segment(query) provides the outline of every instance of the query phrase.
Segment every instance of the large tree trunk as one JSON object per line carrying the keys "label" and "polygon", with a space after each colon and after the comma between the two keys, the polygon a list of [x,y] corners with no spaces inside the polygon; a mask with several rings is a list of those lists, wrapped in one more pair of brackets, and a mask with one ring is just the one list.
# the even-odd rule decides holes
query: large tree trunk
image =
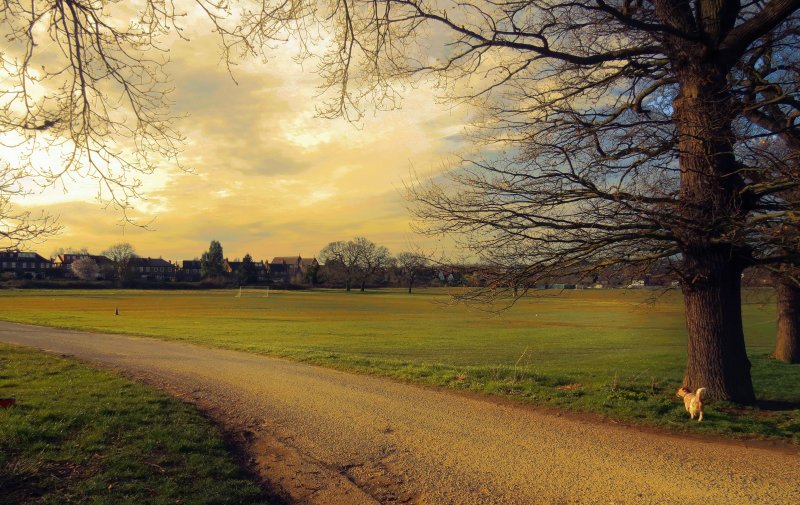
{"label": "large tree trunk", "polygon": [[[726,78],[728,69],[716,67],[713,62],[706,62],[692,54],[692,58],[675,61],[684,67],[679,71],[680,92],[674,101],[674,120],[677,128],[680,172],[680,196],[679,219],[674,230],[683,253],[684,263],[682,271],[688,335],[688,357],[683,384],[693,389],[705,386],[709,399],[723,399],[750,404],[755,400],[746,352],[741,317],[741,275],[748,256],[745,244],[736,236],[737,222],[747,216],[741,196],[743,182],[736,171],[731,123],[732,106]],[[698,47],[684,47],[677,51],[682,59]]]}
{"label": "large tree trunk", "polygon": [[688,337],[687,365],[682,385],[694,390],[705,386],[708,399],[727,399],[742,403],[752,403],[755,399],[750,373],[750,363],[746,354],[741,311],[741,269],[730,264],[730,260],[723,254],[705,254],[700,258],[687,258],[689,268],[698,273],[693,283],[683,283]]}
{"label": "large tree trunk", "polygon": [[777,325],[775,347],[772,355],[776,359],[788,363],[800,363],[800,287],[791,280],[778,279],[775,286],[777,298]]}

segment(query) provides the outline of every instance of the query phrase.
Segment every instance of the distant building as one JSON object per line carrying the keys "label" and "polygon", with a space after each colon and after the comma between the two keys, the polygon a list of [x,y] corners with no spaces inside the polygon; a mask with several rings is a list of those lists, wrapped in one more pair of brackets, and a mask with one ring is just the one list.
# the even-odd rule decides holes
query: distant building
{"label": "distant building", "polygon": [[177,268],[170,262],[160,258],[132,258],[130,264],[131,271],[135,279],[151,281],[175,281]]}
{"label": "distant building", "polygon": [[[264,261],[253,261],[255,282],[264,282],[269,279],[269,267]],[[242,261],[229,261],[227,258],[223,260],[223,270],[228,274],[237,276],[242,267],[243,263]]]}
{"label": "distant building", "polygon": [[0,252],[0,272],[6,272],[13,273],[15,277],[20,278],[42,279],[50,276],[53,271],[53,262],[45,258],[34,252],[8,251]]}
{"label": "distant building", "polygon": [[180,269],[180,276],[181,280],[188,281],[199,281],[202,277],[202,264],[200,260],[183,260],[182,265]]}
{"label": "distant building", "polygon": [[296,257],[275,257],[269,264],[269,277],[274,281],[295,284],[310,284],[319,266],[319,264],[316,258],[303,258],[299,255]]}
{"label": "distant building", "polygon": [[76,276],[72,273],[71,264],[76,261],[83,258],[89,258],[95,261],[99,268],[101,278],[109,276],[113,271],[114,262],[110,259],[101,255],[95,255],[80,253],[68,253],[58,255],[53,262],[53,268],[58,270],[60,276],[67,278],[73,278]]}

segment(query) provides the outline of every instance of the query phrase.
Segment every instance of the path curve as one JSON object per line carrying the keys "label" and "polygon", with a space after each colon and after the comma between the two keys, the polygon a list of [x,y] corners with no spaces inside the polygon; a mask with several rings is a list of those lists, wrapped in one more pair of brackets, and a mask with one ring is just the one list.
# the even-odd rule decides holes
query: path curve
{"label": "path curve", "polygon": [[257,470],[291,502],[329,504],[387,503],[460,504],[614,503],[800,504],[800,452],[793,448],[774,450],[749,444],[675,437],[612,424],[592,422],[492,401],[246,353],[136,337],[88,333],[0,322],[0,340],[69,355],[130,374],[200,405],[221,423],[243,435]]}

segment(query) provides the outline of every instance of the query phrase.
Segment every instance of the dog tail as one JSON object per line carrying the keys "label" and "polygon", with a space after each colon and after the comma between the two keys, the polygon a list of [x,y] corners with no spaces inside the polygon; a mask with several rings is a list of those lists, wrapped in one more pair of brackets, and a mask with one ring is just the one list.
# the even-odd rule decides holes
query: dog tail
{"label": "dog tail", "polygon": [[702,396],[705,391],[706,388],[701,387],[696,390],[695,395],[699,401],[702,401]]}

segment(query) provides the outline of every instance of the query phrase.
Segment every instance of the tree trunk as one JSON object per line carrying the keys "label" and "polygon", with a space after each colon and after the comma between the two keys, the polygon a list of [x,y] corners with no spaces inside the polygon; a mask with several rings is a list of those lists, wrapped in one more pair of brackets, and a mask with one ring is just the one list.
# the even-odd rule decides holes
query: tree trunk
{"label": "tree trunk", "polygon": [[776,283],[777,307],[777,325],[775,346],[772,356],[776,359],[788,363],[800,363],[800,287],[790,280],[784,280],[778,279]]}
{"label": "tree trunk", "polygon": [[692,389],[706,387],[708,399],[722,399],[751,404],[755,399],[750,373],[750,363],[746,354],[741,314],[741,275],[749,255],[745,243],[737,238],[738,224],[746,218],[747,212],[741,196],[744,183],[738,173],[733,151],[732,110],[730,93],[727,84],[727,68],[720,68],[696,55],[698,48],[683,41],[686,46],[676,48],[680,91],[674,102],[674,119],[678,135],[680,178],[680,205],[677,209],[678,219],[673,230],[683,253],[682,285],[684,294],[688,336],[687,366],[684,377],[684,385]]}
{"label": "tree trunk", "polygon": [[688,336],[687,366],[682,384],[693,390],[705,386],[708,399],[725,399],[743,403],[753,403],[755,399],[750,373],[751,365],[746,354],[741,312],[741,269],[731,265],[729,259],[722,254],[705,255],[697,261],[689,258],[698,274],[694,282],[683,286]]}
{"label": "tree trunk", "polygon": [[351,281],[348,277],[345,281],[346,287],[346,291],[349,292],[351,291]]}
{"label": "tree trunk", "polygon": [[361,284],[360,289],[361,292],[365,292],[365,280],[362,280]]}

